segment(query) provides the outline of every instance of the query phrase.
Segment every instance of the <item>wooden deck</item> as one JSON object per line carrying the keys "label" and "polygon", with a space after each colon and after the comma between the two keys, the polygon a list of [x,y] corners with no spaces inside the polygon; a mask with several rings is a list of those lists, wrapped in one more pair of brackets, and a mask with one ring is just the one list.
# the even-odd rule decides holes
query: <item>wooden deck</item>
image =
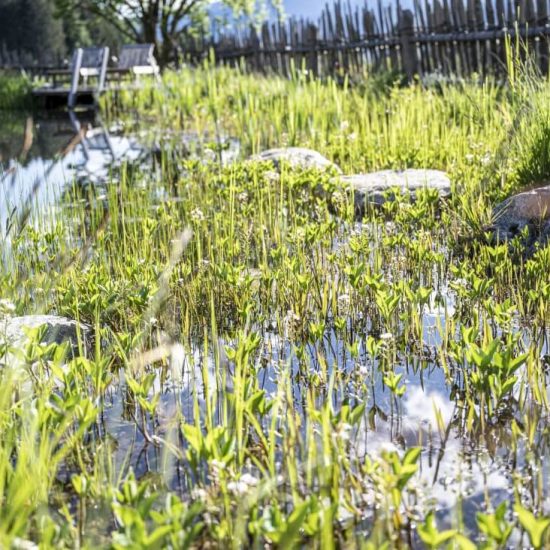
{"label": "wooden deck", "polygon": [[159,69],[153,56],[153,44],[141,44],[139,45],[126,45],[122,47],[117,67],[108,67],[109,48],[103,47],[76,48],[70,66],[61,68],[47,70],[45,76],[49,80],[48,84],[33,91],[34,98],[43,107],[48,109],[62,107],[77,108],[97,106],[99,96],[107,90],[116,91],[123,89],[132,89],[140,86],[139,77],[149,75],[159,79]]}

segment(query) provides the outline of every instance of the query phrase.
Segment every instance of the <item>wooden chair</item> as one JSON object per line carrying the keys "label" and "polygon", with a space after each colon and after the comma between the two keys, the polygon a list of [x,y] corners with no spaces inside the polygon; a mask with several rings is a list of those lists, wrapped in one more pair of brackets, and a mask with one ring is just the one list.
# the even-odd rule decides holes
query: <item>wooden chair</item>
{"label": "wooden chair", "polygon": [[[51,103],[59,106],[61,101],[66,102],[69,108],[73,108],[81,97],[91,98],[94,103],[105,87],[109,51],[109,47],[92,47],[88,48],[77,48],[74,52],[69,67],[46,70],[45,75],[51,79],[48,84],[34,90],[33,95],[42,99],[46,104]],[[96,78],[98,83],[91,87],[88,82],[90,78]]]}
{"label": "wooden chair", "polygon": [[159,67],[153,55],[154,44],[134,44],[122,46],[120,52],[116,70],[120,73],[131,73],[137,77],[144,75],[152,75],[158,78],[159,72]]}
{"label": "wooden chair", "polygon": [[68,100],[68,107],[74,107],[80,84],[81,77],[85,88],[87,86],[89,77],[93,77],[97,78],[97,85],[95,90],[98,95],[103,91],[105,85],[105,81],[109,56],[109,47],[90,47],[86,48],[77,48],[74,53],[71,63],[71,85]]}

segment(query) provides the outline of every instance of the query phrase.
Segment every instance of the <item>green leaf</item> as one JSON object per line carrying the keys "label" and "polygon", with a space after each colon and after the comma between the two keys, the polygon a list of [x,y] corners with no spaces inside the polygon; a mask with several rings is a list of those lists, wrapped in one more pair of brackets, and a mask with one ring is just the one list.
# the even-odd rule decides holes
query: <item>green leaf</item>
{"label": "green leaf", "polygon": [[518,517],[520,523],[527,533],[532,545],[537,549],[542,548],[543,544],[543,538],[544,534],[550,525],[550,517],[537,518],[533,513],[526,509],[519,503],[515,505],[514,509]]}
{"label": "green leaf", "polygon": [[300,528],[304,522],[309,509],[309,502],[306,501],[296,507],[290,516],[285,529],[281,535],[278,544],[279,548],[290,548],[294,547],[295,542],[298,537]]}

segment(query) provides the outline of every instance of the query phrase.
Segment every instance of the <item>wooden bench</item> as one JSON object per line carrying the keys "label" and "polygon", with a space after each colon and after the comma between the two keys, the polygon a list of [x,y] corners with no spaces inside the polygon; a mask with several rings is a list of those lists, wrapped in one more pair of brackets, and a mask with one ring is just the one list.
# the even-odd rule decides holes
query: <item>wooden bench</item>
{"label": "wooden bench", "polygon": [[[78,103],[95,104],[99,95],[107,88],[114,89],[132,88],[131,83],[122,84],[122,78],[128,75],[132,76],[137,87],[140,76],[150,75],[159,78],[160,72],[159,67],[153,55],[154,44],[134,44],[122,46],[116,67],[108,68],[109,52],[109,47],[101,47],[79,48],[75,50],[69,67],[49,70],[44,74],[51,80],[50,85],[34,90],[33,95],[51,100],[50,103],[65,104],[71,109]],[[92,87],[88,81],[93,78],[98,80]]]}

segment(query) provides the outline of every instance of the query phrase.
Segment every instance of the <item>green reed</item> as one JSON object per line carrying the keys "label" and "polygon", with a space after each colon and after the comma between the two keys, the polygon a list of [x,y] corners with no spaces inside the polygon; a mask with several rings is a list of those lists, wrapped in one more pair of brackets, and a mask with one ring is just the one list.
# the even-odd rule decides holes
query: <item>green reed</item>
{"label": "green reed", "polygon": [[[512,535],[541,549],[547,542],[547,489],[540,475],[547,436],[547,360],[542,353],[549,314],[548,247],[527,259],[514,246],[494,245],[485,233],[494,204],[523,185],[538,183],[550,175],[544,151],[550,90],[546,82],[516,79],[513,84],[461,82],[426,88],[423,84],[375,86],[367,80],[343,85],[315,80],[296,71],[292,80],[206,66],[163,75],[163,83],[105,98],[104,113],[151,143],[161,140],[161,151],[151,167],[122,165],[104,189],[70,188],[55,223],[26,228],[12,241],[11,262],[0,273],[2,297],[13,302],[17,313],[47,311],[78,319],[94,328],[95,348],[87,358],[67,359],[62,349],[30,343],[29,350],[4,352],[0,406],[6,435],[0,454],[1,535],[9,546],[16,538],[36,541],[47,547],[179,548],[213,546],[356,548],[504,546]],[[293,145],[316,148],[348,173],[387,168],[426,167],[447,170],[453,183],[453,196],[443,203],[429,191],[414,200],[400,195],[380,209],[369,208],[360,224],[354,217],[353,200],[333,174],[246,161],[248,155],[268,147]],[[435,448],[442,457],[451,436],[497,460],[501,448],[512,465],[524,460],[529,468],[515,470],[509,487],[515,504],[501,508],[486,490],[483,512],[465,522],[461,494],[444,525],[420,477]],[[435,406],[431,428],[418,428],[413,443],[400,432],[415,381],[428,382],[432,376],[443,379],[441,391],[454,410],[449,419]],[[189,157],[181,142],[182,132],[196,132],[206,149],[221,135],[240,138],[243,159],[228,166]],[[369,441],[386,425],[395,426],[394,448],[369,447]],[[427,344],[425,317],[438,307],[438,341]],[[41,481],[35,489],[27,481],[33,477]]]}

